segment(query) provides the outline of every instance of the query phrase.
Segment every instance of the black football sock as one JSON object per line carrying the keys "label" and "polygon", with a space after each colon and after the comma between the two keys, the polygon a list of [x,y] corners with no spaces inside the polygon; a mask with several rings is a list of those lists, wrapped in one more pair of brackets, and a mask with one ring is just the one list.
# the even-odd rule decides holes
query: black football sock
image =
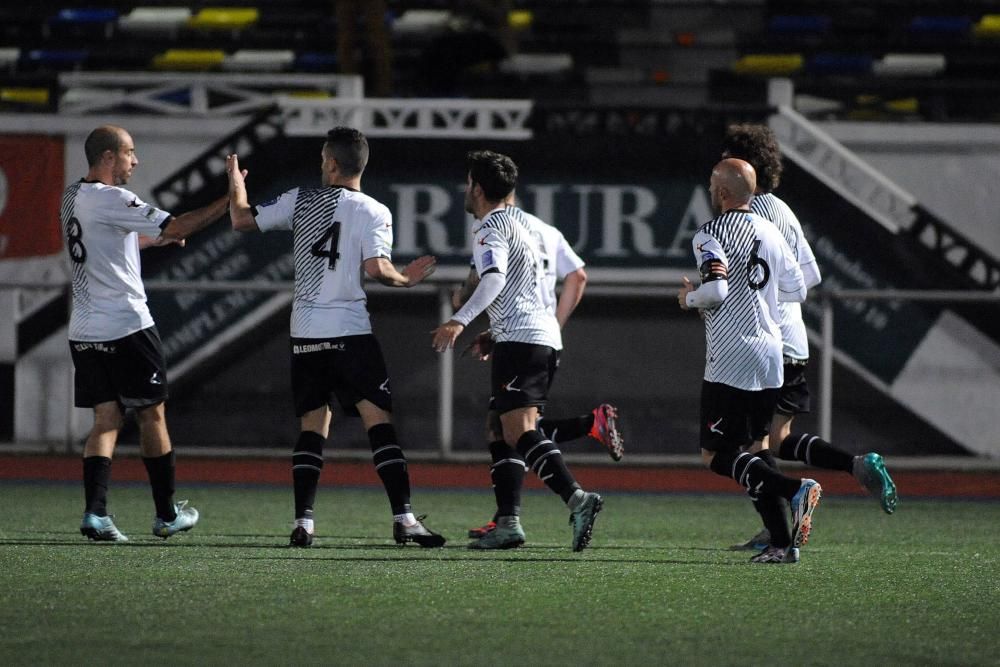
{"label": "black football sock", "polygon": [[561,497],[567,503],[575,491],[581,488],[575,480],[565,464],[559,449],[538,430],[531,430],[524,433],[517,442],[517,450],[523,457],[526,463],[547,486]]}
{"label": "black football sock", "polygon": [[772,468],[776,470],[780,470],[778,465],[777,460],[774,455],[770,449],[764,449],[754,454],[759,458],[760,458],[768,465]]}
{"label": "black football sock", "polygon": [[393,424],[385,423],[373,426],[368,432],[370,444],[373,454],[373,463],[387,493],[394,516],[412,512],[410,505],[410,485],[406,460],[402,450],[398,444]]}
{"label": "black football sock", "polygon": [[173,500],[175,483],[175,453],[171,451],[166,454],[156,457],[142,457],[150,481],[157,517],[171,523],[176,517]]}
{"label": "black football sock", "polygon": [[588,414],[576,417],[564,419],[552,419],[544,418],[540,420],[537,427],[546,437],[554,442],[559,443],[578,439],[588,434],[593,426],[594,418],[593,412]]}
{"label": "black football sock", "polygon": [[797,460],[818,468],[838,470],[850,473],[853,471],[853,464],[854,456],[835,447],[817,436],[809,434],[790,434],[782,442],[779,448],[779,456],[785,460]]}
{"label": "black football sock", "polygon": [[326,438],[320,434],[312,431],[302,431],[299,436],[292,457],[292,469],[295,511],[295,519],[312,518],[317,488],[324,464],[323,453]]}
{"label": "black football sock", "polygon": [[516,450],[501,440],[490,443],[489,448],[492,462],[490,470],[497,508],[494,520],[502,516],[519,516],[521,503],[521,492],[523,485],[525,470],[524,462],[521,456]]}
{"label": "black football sock", "polygon": [[787,519],[788,513],[786,509],[787,503],[784,498],[770,494],[761,493],[756,495],[750,494],[755,508],[770,534],[770,542],[772,546],[785,549],[791,545],[791,534]]}
{"label": "black football sock", "polygon": [[[762,460],[775,470],[780,471],[776,458],[770,449],[763,449],[755,455]],[[782,512],[781,516],[788,516],[788,502],[785,498],[778,496],[772,496],[778,504],[780,513]],[[758,507],[758,512],[764,521],[764,526],[770,532],[771,529],[768,525],[767,520]]]}
{"label": "black football sock", "polygon": [[102,517],[107,515],[107,497],[110,478],[111,459],[103,456],[91,456],[83,458],[83,476],[85,496],[85,512],[94,514]]}
{"label": "black football sock", "polygon": [[786,477],[770,466],[760,458],[749,453],[734,450],[716,452],[710,465],[711,470],[722,476],[731,478],[752,493],[777,495],[790,500],[799,489],[801,485],[800,480]]}

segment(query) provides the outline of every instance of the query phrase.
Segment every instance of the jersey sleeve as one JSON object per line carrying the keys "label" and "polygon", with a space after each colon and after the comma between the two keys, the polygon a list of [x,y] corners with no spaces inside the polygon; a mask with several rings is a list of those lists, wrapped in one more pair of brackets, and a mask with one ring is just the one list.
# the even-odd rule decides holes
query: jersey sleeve
{"label": "jersey sleeve", "polygon": [[292,230],[294,212],[299,192],[299,188],[294,188],[273,199],[264,202],[253,207],[252,211],[257,225],[261,231]]}
{"label": "jersey sleeve", "polygon": [[[785,302],[800,302],[804,300],[807,292],[807,288],[801,267],[795,253],[781,235],[776,233],[773,241],[780,250],[780,255],[778,277],[778,300]],[[800,243],[804,239],[800,238]]]}
{"label": "jersey sleeve", "polygon": [[477,272],[481,277],[487,273],[496,272],[503,274],[507,273],[509,253],[509,240],[496,229],[485,225],[478,230],[475,236],[473,251],[473,256]]}
{"label": "jersey sleeve", "polygon": [[108,189],[109,195],[112,199],[110,206],[103,207],[103,212],[107,216],[104,222],[130,232],[136,232],[144,236],[157,237],[171,218],[171,214],[143,201],[130,191],[120,188]]}
{"label": "jersey sleeve", "polygon": [[393,240],[392,217],[388,208],[382,207],[371,216],[368,225],[368,232],[362,240],[362,255],[364,260],[381,257],[391,260]]}
{"label": "jersey sleeve", "polygon": [[698,267],[702,283],[712,282],[718,280],[728,280],[728,258],[719,241],[704,231],[699,230],[695,235],[692,242],[696,263]]}
{"label": "jersey sleeve", "polygon": [[805,236],[800,234],[798,248],[798,262],[801,268],[807,288],[812,288],[819,284],[822,279],[817,261],[812,249]]}
{"label": "jersey sleeve", "polygon": [[556,252],[556,270],[558,278],[561,280],[567,275],[585,266],[585,262],[580,258],[570,245],[563,235],[559,232],[559,241]]}

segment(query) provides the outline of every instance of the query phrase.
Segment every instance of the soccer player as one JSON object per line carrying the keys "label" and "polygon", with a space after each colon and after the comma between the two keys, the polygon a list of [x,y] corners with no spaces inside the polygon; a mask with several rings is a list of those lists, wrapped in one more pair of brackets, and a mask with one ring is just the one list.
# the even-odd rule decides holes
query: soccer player
{"label": "soccer player", "polygon": [[[563,329],[582,297],[586,287],[587,276],[584,268],[585,264],[558,229],[516,206],[513,192],[506,200],[509,213],[526,227],[538,245],[545,276],[543,296],[547,307]],[[624,453],[624,438],[617,424],[618,410],[612,404],[602,403],[591,411],[579,416],[559,419],[540,416],[537,428],[556,444],[571,441],[586,436],[601,444],[615,462],[621,460]],[[469,275],[461,287],[452,294],[453,305],[456,310],[462,307],[478,284],[479,278],[473,262]],[[493,344],[491,333],[487,330],[477,335],[466,351],[472,350],[480,360],[488,360]],[[496,527],[496,516],[483,526],[468,530],[469,538],[477,538]],[[503,440],[502,434],[492,430],[488,419],[487,436],[490,443]],[[563,291],[557,295],[556,287],[560,280],[563,284]]]}
{"label": "soccer player", "polygon": [[[851,474],[872,495],[878,499],[883,511],[891,515],[897,504],[896,488],[880,455],[874,451],[857,457],[811,434],[792,432],[792,421],[797,414],[810,412],[810,394],[805,373],[809,358],[808,340],[800,304],[795,302],[778,302],[779,322],[783,343],[784,380],[770,427],[769,441],[782,460],[798,460],[815,467],[838,470]],[[773,222],[795,254],[809,289],[819,284],[821,279],[815,257],[798,219],[788,205],[772,192],[779,186],[782,169],[780,148],[772,131],[766,125],[743,124],[729,126],[724,139],[722,158],[732,157],[744,160],[753,166],[757,175],[757,187],[749,210]],[[764,529],[745,543],[734,545],[733,549],[762,549],[770,541],[768,531]],[[770,449],[766,446],[755,454],[773,467],[777,465]]]}
{"label": "soccer player", "polygon": [[175,459],[165,420],[165,402],[168,396],[167,371],[159,335],[149,310],[141,276],[139,249],[173,243],[183,244],[185,239],[223,216],[229,197],[222,197],[206,207],[177,216],[148,205],[124,187],[139,164],[131,135],[121,127],[106,125],[94,129],[85,140],[84,149],[88,163],[88,175],[64,191],[60,212],[72,268],[72,308],[68,339],[75,371],[75,406],[93,408],[94,422],[83,451],[83,474],[85,506],[80,532],[95,541],[127,542],[128,538],[118,530],[106,509],[113,454],[126,409],[134,409],[140,429],[140,452],[150,480],[155,509],[152,534],[164,538],[195,527],[200,514],[185,501],[174,503]]}
{"label": "soccer player", "polygon": [[543,293],[544,275],[538,247],[525,226],[513,218],[504,201],[516,187],[517,167],[509,157],[490,151],[471,151],[467,156],[466,209],[478,222],[474,228],[474,261],[480,281],[467,302],[451,319],[433,330],[432,346],[440,352],[452,347],[463,329],[484,309],[488,313],[493,340],[491,382],[493,408],[491,412],[492,430],[503,435],[503,439],[491,443],[492,473],[497,504],[496,527],[468,545],[475,549],[504,549],[522,546],[526,536],[519,520],[521,491],[526,467],[530,467],[546,485],[564,500],[571,512],[573,551],[582,551],[590,542],[594,521],[604,502],[598,494],[584,491],[574,479],[555,444],[536,428],[539,411],[544,408],[562,347],[559,323],[546,305]]}
{"label": "soccer player", "polygon": [[296,413],[300,420],[300,434],[291,459],[295,507],[295,527],[289,539],[292,547],[310,547],[314,537],[314,503],[323,462],[323,448],[329,432],[334,396],[347,416],[360,416],[370,442],[374,464],[389,499],[393,516],[393,538],[399,545],[414,542],[423,547],[442,547],[446,539],[428,530],[411,510],[408,466],[391,420],[392,404],[389,379],[380,346],[373,335],[362,282],[362,272],[390,287],[412,287],[434,272],[436,260],[429,256],[418,257],[400,272],[391,262],[392,220],[389,209],[361,191],[361,178],[369,157],[369,145],[364,134],[353,128],[337,127],[329,131],[321,152],[322,188],[294,188],[267,202],[251,208],[236,154],[227,157],[232,225],[237,232],[292,230],[295,267],[295,282],[290,332],[292,389]]}
{"label": "soccer player", "polygon": [[[778,300],[801,301],[807,296],[803,274],[789,246],[772,223],[750,212],[749,204],[757,184],[753,167],[739,159],[724,159],[713,169],[710,182],[711,205],[720,215],[698,229],[692,244],[702,283],[697,289],[685,277],[677,298],[681,309],[698,309],[704,317],[706,336],[706,367],[702,386],[700,441],[703,461],[716,473],[732,478],[745,487],[771,535],[771,544],[750,560],[759,563],[787,563],[799,561],[799,549],[809,538],[813,514],[822,492],[815,480],[787,478],[758,457],[741,449],[752,442],[756,452],[767,434],[779,388],[783,383],[782,345],[777,308]],[[779,498],[790,500],[794,523],[790,532]]]}

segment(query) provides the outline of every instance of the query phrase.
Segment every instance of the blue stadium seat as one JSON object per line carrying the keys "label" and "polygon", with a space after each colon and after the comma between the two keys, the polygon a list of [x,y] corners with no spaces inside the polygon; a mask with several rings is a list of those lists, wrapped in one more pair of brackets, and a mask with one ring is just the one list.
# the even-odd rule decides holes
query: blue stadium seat
{"label": "blue stadium seat", "polygon": [[870,55],[862,54],[828,53],[818,53],[808,58],[806,65],[806,71],[812,74],[822,75],[833,74],[867,75],[871,73],[874,58]]}
{"label": "blue stadium seat", "polygon": [[916,16],[911,19],[908,28],[909,32],[914,35],[937,37],[966,37],[971,34],[973,23],[971,17],[967,16]]}
{"label": "blue stadium seat", "polygon": [[829,31],[832,23],[829,16],[821,15],[774,15],[768,22],[768,31],[775,34],[796,35],[822,35]]}
{"label": "blue stadium seat", "polygon": [[298,54],[295,59],[294,68],[296,71],[309,72],[330,72],[337,71],[338,67],[337,57],[334,53],[318,52],[304,52]]}
{"label": "blue stadium seat", "polygon": [[83,65],[89,56],[89,51],[80,49],[35,49],[23,53],[21,61],[36,68],[60,70],[69,70],[77,68]]}
{"label": "blue stadium seat", "polygon": [[51,19],[51,23],[103,24],[117,22],[119,14],[117,10],[108,8],[66,8],[59,11],[57,15]]}

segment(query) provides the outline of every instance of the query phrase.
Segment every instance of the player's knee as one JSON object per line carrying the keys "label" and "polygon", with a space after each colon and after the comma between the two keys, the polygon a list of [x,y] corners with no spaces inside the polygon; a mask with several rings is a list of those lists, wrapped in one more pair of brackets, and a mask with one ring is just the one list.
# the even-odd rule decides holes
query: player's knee
{"label": "player's knee", "polygon": [[94,417],[93,432],[98,433],[103,433],[120,430],[123,425],[123,415],[117,404],[113,404],[100,406],[94,410]]}
{"label": "player's knee", "polygon": [[711,468],[711,464],[715,456],[715,452],[709,450],[701,449],[701,455],[702,461],[705,466],[710,469]]}
{"label": "player's knee", "polygon": [[141,427],[145,427],[160,424],[165,422],[165,410],[164,405],[162,402],[155,405],[144,407],[137,410],[137,416]]}
{"label": "player's knee", "polygon": [[486,429],[486,442],[493,442],[505,439],[504,438],[502,425],[498,414],[494,412],[490,412],[487,418]]}

